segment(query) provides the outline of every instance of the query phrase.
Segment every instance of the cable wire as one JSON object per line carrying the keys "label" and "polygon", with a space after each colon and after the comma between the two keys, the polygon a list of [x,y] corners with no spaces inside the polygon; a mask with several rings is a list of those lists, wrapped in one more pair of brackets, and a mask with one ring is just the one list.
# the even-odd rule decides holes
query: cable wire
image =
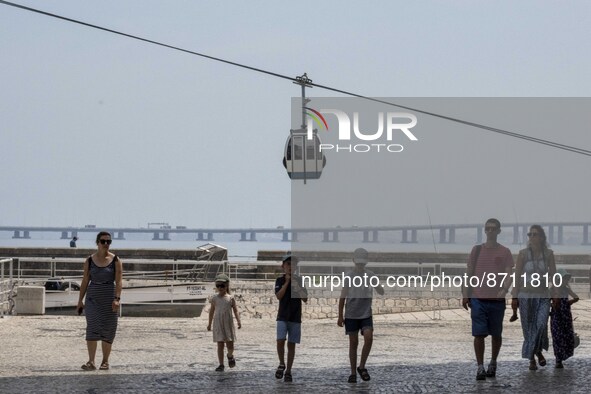
{"label": "cable wire", "polygon": [[[397,104],[392,102],[370,97],[323,85],[314,83],[309,79],[307,84],[314,87],[391,106],[439,118],[503,135],[509,136],[563,150],[588,156],[591,156],[591,150],[571,146],[552,141],[525,135],[502,129],[431,112]],[[300,85],[300,81],[296,78],[235,62],[212,56],[145,38],[85,22],[14,3],[3,0],[0,0],[0,4],[6,5],[73,23],[115,34],[152,44],[213,60],[234,66],[265,74],[279,78],[289,80]]]}

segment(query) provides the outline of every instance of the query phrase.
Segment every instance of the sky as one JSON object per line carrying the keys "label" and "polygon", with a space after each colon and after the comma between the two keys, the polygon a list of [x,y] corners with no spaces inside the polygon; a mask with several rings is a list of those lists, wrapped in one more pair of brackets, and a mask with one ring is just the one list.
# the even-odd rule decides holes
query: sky
{"label": "sky", "polygon": [[[385,188],[365,190],[380,204],[393,201],[386,213],[362,219],[364,212],[351,196],[351,180],[331,178],[331,172],[345,173],[336,156],[329,157],[323,178],[305,185],[290,181],[281,163],[286,140],[293,124],[291,102],[301,91],[291,82],[0,4],[0,167],[0,225],[145,227],[152,221],[192,227],[289,227],[304,207],[313,205],[320,224],[379,225],[478,223],[493,215],[504,221],[591,221],[587,206],[591,190],[586,173],[591,157],[573,154],[464,126],[456,128],[429,120],[431,129],[417,134],[419,141],[380,169],[364,170],[358,177],[377,180]],[[373,97],[404,98],[440,98],[436,101],[409,99],[413,103],[468,116],[468,111],[454,111],[451,98],[586,98],[591,93],[591,54],[587,50],[591,3],[547,1],[411,1],[301,1],[296,5],[273,1],[100,1],[56,1],[18,1],[23,5],[293,77],[306,73],[316,83]],[[589,101],[578,100],[573,127],[564,127],[556,111],[509,117],[481,110],[470,120],[591,150],[589,130],[575,125],[584,124]],[[341,223],[330,214],[323,220],[323,209],[340,196],[349,196],[344,207],[357,213]],[[307,95],[319,98],[346,96],[313,87]],[[546,114],[552,127],[542,130],[540,116]],[[512,101],[500,100],[500,108]]]}

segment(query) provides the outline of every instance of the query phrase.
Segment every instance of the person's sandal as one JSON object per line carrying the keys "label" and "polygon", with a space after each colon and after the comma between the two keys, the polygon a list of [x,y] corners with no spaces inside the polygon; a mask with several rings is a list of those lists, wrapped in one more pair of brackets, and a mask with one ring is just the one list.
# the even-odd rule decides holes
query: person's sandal
{"label": "person's sandal", "polygon": [[370,380],[370,376],[367,369],[358,367],[357,370],[357,371],[361,377],[362,380],[364,381],[368,381]]}
{"label": "person's sandal", "polygon": [[351,374],[353,375],[350,375],[348,379],[348,383],[357,383],[357,379],[355,374]]}
{"label": "person's sandal", "polygon": [[291,382],[293,381],[291,373],[286,372],[284,375],[284,382]]}
{"label": "person's sandal", "polygon": [[92,361],[88,361],[88,362],[84,364],[81,366],[82,370],[89,371],[97,370],[95,365]]}
{"label": "person's sandal", "polygon": [[282,379],[284,375],[284,370],[285,372],[286,366],[284,365],[279,365],[275,373],[275,377],[278,379]]}
{"label": "person's sandal", "polygon": [[544,365],[545,367],[547,363],[546,360],[541,352],[537,354],[538,360],[538,364],[543,367]]}
{"label": "person's sandal", "polygon": [[518,316],[517,315],[513,315],[509,320],[510,322],[514,322],[514,321],[518,320]]}
{"label": "person's sandal", "polygon": [[109,370],[109,363],[107,362],[102,362],[99,368],[101,370]]}
{"label": "person's sandal", "polygon": [[560,369],[564,368],[564,367],[561,361],[556,361],[555,368]]}
{"label": "person's sandal", "polygon": [[492,378],[496,377],[497,365],[495,364],[490,363],[486,371],[486,377],[488,377]]}
{"label": "person's sandal", "polygon": [[230,368],[234,368],[236,364],[235,358],[232,356],[228,355],[227,358],[228,356],[228,360],[229,366]]}
{"label": "person's sandal", "polygon": [[215,370],[215,371],[220,372],[224,371],[224,365],[219,365]]}
{"label": "person's sandal", "polygon": [[536,370],[538,369],[536,363],[536,361],[534,360],[530,360],[529,370]]}

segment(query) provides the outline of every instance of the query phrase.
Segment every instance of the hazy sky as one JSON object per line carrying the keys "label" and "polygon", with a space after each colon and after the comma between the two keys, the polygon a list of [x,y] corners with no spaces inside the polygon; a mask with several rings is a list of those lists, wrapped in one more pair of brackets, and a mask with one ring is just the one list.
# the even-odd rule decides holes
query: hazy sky
{"label": "hazy sky", "polygon": [[[51,225],[146,226],[149,221],[196,227],[272,227],[291,224],[291,184],[280,161],[291,124],[291,97],[300,95],[299,87],[290,82],[36,14],[0,4],[0,186],[0,225]],[[314,82],[374,97],[588,97],[591,91],[591,55],[587,49],[591,16],[591,3],[582,1],[488,1],[302,1],[295,3],[271,1],[63,1],[19,1],[24,5],[294,77],[307,72]],[[591,164],[591,159],[464,127],[456,133],[422,135],[397,168],[383,168],[371,174],[390,182],[381,198],[416,204],[414,212],[397,204],[377,224],[425,224],[428,205],[434,223],[481,221],[492,215],[505,220],[591,220],[587,205],[591,191],[585,169]],[[591,136],[586,129],[545,131],[539,136],[591,150]],[[533,135],[539,132],[524,118],[512,122],[490,113],[473,120]],[[445,175],[482,200],[469,204],[446,197]],[[336,96],[316,87],[308,92],[313,97]],[[431,177],[404,176],[419,166]],[[492,187],[484,181],[491,170],[496,173]],[[562,114],[548,113],[555,123]],[[460,152],[472,152],[462,162]],[[338,185],[346,193],[349,183]],[[494,207],[500,195],[504,204]]]}

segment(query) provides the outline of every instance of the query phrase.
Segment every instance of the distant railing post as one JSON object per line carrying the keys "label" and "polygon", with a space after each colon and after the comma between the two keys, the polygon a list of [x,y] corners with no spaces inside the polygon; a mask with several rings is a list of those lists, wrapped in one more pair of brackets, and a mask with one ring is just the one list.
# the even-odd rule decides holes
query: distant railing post
{"label": "distant railing post", "polygon": [[5,292],[4,287],[5,287],[4,278],[4,260],[1,260],[0,263],[0,318],[4,318],[4,296]]}
{"label": "distant railing post", "polygon": [[[0,262],[0,318],[3,318],[5,314],[4,312],[5,304],[7,308],[7,314],[11,314],[12,307],[11,306],[11,301],[13,302],[12,294],[14,281],[13,271],[13,267],[14,259],[2,259]],[[7,266],[6,263],[8,263],[8,279],[6,279],[6,275],[5,271]]]}

